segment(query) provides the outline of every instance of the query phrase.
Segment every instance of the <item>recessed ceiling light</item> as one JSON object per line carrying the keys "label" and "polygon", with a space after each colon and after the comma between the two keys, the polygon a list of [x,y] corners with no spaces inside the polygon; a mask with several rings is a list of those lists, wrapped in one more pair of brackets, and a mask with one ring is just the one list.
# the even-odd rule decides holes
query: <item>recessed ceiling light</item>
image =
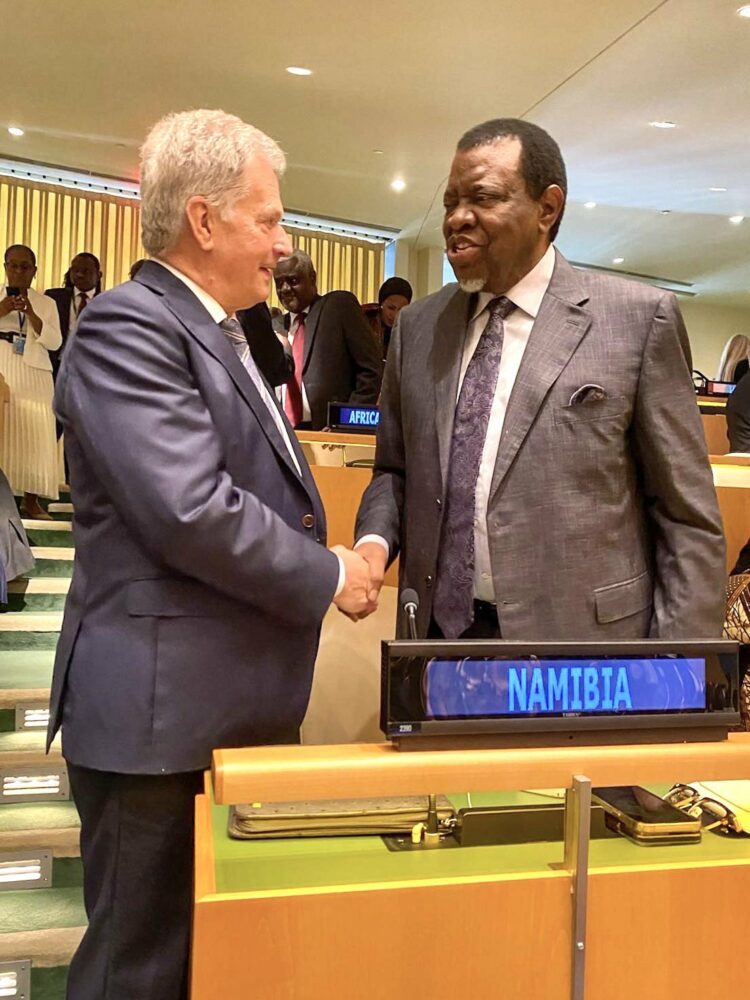
{"label": "recessed ceiling light", "polygon": [[391,189],[397,192],[402,192],[406,187],[406,182],[402,178],[398,177],[391,182]]}
{"label": "recessed ceiling light", "polygon": [[721,186],[711,186],[713,187],[709,187],[709,191],[712,192],[727,192],[728,188]]}
{"label": "recessed ceiling light", "polygon": [[613,265],[614,264],[620,264],[624,262],[624,258],[622,257],[617,257],[612,260]]}
{"label": "recessed ceiling light", "polygon": [[584,207],[588,209],[592,209],[596,207],[597,205],[598,204],[594,201],[588,201],[584,203]]}
{"label": "recessed ceiling light", "polygon": [[376,155],[383,155],[383,150],[381,149],[373,149],[372,153],[373,152]]}
{"label": "recessed ceiling light", "polygon": [[313,71],[308,68],[296,66],[290,66],[286,68],[286,72],[292,75],[301,76],[308,76],[312,75]]}
{"label": "recessed ceiling light", "polygon": [[742,215],[736,215],[729,218],[729,222],[734,225],[738,225],[742,223],[745,217]]}
{"label": "recessed ceiling light", "polygon": [[649,122],[649,124],[651,127],[663,129],[672,129],[677,127],[676,123],[668,120],[657,120]]}
{"label": "recessed ceiling light", "polygon": [[744,18],[750,18],[750,5],[744,5],[737,9],[738,15]]}
{"label": "recessed ceiling light", "polygon": [[660,210],[660,214],[664,215],[671,214],[671,210],[667,209],[662,209],[664,210]]}
{"label": "recessed ceiling light", "polygon": [[25,134],[24,130],[19,127],[9,126],[7,130],[9,134],[16,137],[20,137]]}

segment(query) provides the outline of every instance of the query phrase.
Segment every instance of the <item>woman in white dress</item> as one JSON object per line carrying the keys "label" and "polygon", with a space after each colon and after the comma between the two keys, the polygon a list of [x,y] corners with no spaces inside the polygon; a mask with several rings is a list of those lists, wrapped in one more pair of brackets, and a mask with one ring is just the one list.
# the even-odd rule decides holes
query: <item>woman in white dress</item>
{"label": "woman in white dress", "polygon": [[30,287],[36,273],[36,259],[32,249],[22,245],[13,245],[5,251],[6,286],[0,294],[0,372],[10,388],[10,400],[0,444],[0,465],[16,495],[24,494],[24,512],[27,517],[48,519],[48,515],[39,503],[38,496],[57,499],[59,480],[55,421],[52,405],[53,389],[52,368],[48,352],[59,348],[62,342],[56,305],[53,300],[37,292]]}

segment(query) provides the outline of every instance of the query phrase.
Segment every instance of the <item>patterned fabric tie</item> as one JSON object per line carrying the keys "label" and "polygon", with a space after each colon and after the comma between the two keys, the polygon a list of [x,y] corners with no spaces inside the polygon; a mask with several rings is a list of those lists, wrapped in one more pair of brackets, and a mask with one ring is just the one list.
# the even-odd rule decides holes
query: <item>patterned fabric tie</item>
{"label": "patterned fabric tie", "polygon": [[79,298],[79,302],[76,314],[76,316],[79,316],[86,306],[88,302],[87,296],[85,292],[80,292],[78,298]]}
{"label": "patterned fabric tie", "polygon": [[504,320],[516,307],[504,296],[491,300],[489,318],[465,373],[456,408],[451,443],[444,517],[439,550],[433,616],[446,639],[458,638],[474,621],[473,604],[475,557],[474,525],[477,482],[490,414],[496,387],[503,344]]}
{"label": "patterned fabric tie", "polygon": [[294,362],[294,377],[288,380],[286,384],[286,390],[284,402],[284,409],[292,427],[296,427],[303,421],[302,373],[303,365],[305,330],[305,317],[302,313],[298,319],[292,349],[292,354]]}
{"label": "patterned fabric tie", "polygon": [[250,377],[256,389],[271,415],[280,434],[300,475],[301,471],[298,460],[291,446],[288,433],[282,415],[274,398],[267,387],[252,355],[243,330],[238,320],[233,317],[228,317],[219,324],[232,345],[240,361]]}

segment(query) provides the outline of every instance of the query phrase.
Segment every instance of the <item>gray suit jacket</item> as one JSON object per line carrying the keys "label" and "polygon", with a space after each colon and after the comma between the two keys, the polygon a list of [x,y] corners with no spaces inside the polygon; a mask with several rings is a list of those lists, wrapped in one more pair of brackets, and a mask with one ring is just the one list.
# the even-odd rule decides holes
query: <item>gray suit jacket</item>
{"label": "gray suit jacket", "polygon": [[75,517],[76,562],[54,669],[49,737],[63,724],[63,753],[72,763],[95,769],[131,773],[166,773],[207,768],[213,748],[281,741],[299,726],[307,706],[320,624],[338,583],[339,561],[325,547],[325,516],[305,458],[294,440],[299,476],[272,418],[226,336],[184,284],[160,265],[148,261],[133,280],[99,296],[88,306],[64,357],[56,389],[56,408],[65,430]]}
{"label": "gray suit jacket", "polygon": [[[691,380],[688,339],[673,295],[633,282],[575,270],[558,253],[553,276],[537,317],[509,401],[490,494],[488,528],[494,585],[503,637],[530,640],[715,637],[721,633],[725,551],[721,521]],[[383,388],[374,477],[361,503],[356,534],[377,533],[388,539],[393,557],[400,551],[400,583],[420,595],[418,625],[423,636],[429,624],[460,362],[473,298],[452,285],[402,311],[391,342]],[[569,405],[575,391],[590,382],[604,387],[607,398]]]}
{"label": "gray suit jacket", "polygon": [[[303,363],[303,381],[311,412],[312,429],[319,430],[327,425],[327,407],[329,402],[377,403],[382,375],[381,351],[356,297],[348,291],[333,291],[318,298],[312,305],[306,318]],[[287,312],[280,320],[275,321],[276,327],[284,336],[289,332],[290,316]]]}

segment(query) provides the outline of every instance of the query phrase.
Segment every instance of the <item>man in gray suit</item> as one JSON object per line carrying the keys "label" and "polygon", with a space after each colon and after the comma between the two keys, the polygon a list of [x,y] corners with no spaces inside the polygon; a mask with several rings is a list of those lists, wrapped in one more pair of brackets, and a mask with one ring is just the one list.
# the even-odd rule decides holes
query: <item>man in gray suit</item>
{"label": "man in gray suit", "polygon": [[325,548],[326,528],[322,505],[301,449],[253,358],[234,312],[266,299],[277,260],[292,249],[282,227],[278,180],[285,158],[272,139],[234,117],[212,110],[168,116],[153,128],[142,150],[141,177],[143,243],[151,256],[134,279],[91,301],[66,351],[57,384],[56,407],[64,426],[75,509],[76,562],[55,664],[49,737],[62,725],[64,753],[79,814],[88,928],[70,968],[68,1000],[177,1000],[186,997],[191,898],[193,802],[215,747],[296,741],[308,700],[321,621],[332,600],[348,614],[367,609],[368,572],[362,557]]}
{"label": "man in gray suit", "polygon": [[673,295],[635,282],[574,270],[552,245],[564,211],[567,173],[557,144],[541,128],[522,120],[502,119],[476,126],[460,139],[445,193],[444,237],[458,282],[401,311],[392,341],[383,389],[374,477],[362,501],[357,522],[357,548],[370,562],[376,592],[387,561],[400,554],[400,584],[418,591],[420,635],[546,640],[713,637],[721,632],[725,552],[721,522],[691,380],[688,338]]}

